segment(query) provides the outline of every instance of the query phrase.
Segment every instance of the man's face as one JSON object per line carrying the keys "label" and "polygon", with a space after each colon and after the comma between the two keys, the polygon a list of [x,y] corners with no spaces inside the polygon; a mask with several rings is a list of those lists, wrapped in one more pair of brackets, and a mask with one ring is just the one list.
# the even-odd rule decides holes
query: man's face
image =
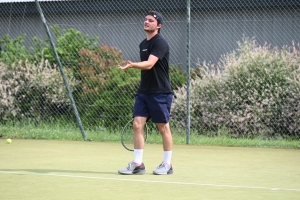
{"label": "man's face", "polygon": [[144,23],[144,30],[147,32],[154,32],[160,28],[161,26],[161,24],[158,24],[157,20],[152,16],[151,15],[147,15],[145,18]]}

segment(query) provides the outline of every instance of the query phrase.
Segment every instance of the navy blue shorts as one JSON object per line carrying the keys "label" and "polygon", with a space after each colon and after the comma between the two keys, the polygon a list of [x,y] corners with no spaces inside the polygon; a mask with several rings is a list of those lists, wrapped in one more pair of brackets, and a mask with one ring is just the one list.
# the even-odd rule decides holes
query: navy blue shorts
{"label": "navy blue shorts", "polygon": [[143,117],[152,118],[153,123],[167,123],[169,122],[171,106],[173,97],[173,94],[137,94],[135,98],[135,102],[133,110],[133,115],[134,117],[139,116]]}

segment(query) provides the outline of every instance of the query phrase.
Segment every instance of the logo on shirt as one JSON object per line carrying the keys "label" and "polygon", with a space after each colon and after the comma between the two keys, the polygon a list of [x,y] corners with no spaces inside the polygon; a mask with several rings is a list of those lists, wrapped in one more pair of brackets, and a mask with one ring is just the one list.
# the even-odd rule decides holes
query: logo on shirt
{"label": "logo on shirt", "polygon": [[143,49],[142,51],[147,51],[147,49]]}

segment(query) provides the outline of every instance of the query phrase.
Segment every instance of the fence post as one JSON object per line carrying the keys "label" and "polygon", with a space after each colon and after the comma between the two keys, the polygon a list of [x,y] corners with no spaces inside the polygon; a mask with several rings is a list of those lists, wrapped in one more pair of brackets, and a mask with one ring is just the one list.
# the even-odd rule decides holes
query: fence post
{"label": "fence post", "polygon": [[75,114],[78,125],[82,134],[84,140],[88,140],[90,141],[92,139],[87,139],[84,130],[79,114],[76,107],[75,102],[72,95],[69,85],[66,79],[66,77],[62,68],[62,64],[61,63],[55,47],[51,34],[47,25],[46,20],[43,14],[43,12],[38,1],[39,0],[35,0],[37,8],[46,31],[50,41],[51,46],[61,73],[61,75],[69,97]]}
{"label": "fence post", "polygon": [[190,0],[187,0],[187,70],[187,95],[186,104],[187,110],[186,115],[187,113],[186,124],[187,124],[186,131],[186,144],[190,144],[190,20]]}

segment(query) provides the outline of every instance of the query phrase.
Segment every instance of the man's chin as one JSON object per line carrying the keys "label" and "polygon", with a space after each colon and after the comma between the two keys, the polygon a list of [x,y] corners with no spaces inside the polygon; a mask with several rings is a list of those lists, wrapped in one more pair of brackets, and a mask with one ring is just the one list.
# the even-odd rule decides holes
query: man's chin
{"label": "man's chin", "polygon": [[152,30],[144,29],[144,31],[148,33],[152,33],[156,31]]}

